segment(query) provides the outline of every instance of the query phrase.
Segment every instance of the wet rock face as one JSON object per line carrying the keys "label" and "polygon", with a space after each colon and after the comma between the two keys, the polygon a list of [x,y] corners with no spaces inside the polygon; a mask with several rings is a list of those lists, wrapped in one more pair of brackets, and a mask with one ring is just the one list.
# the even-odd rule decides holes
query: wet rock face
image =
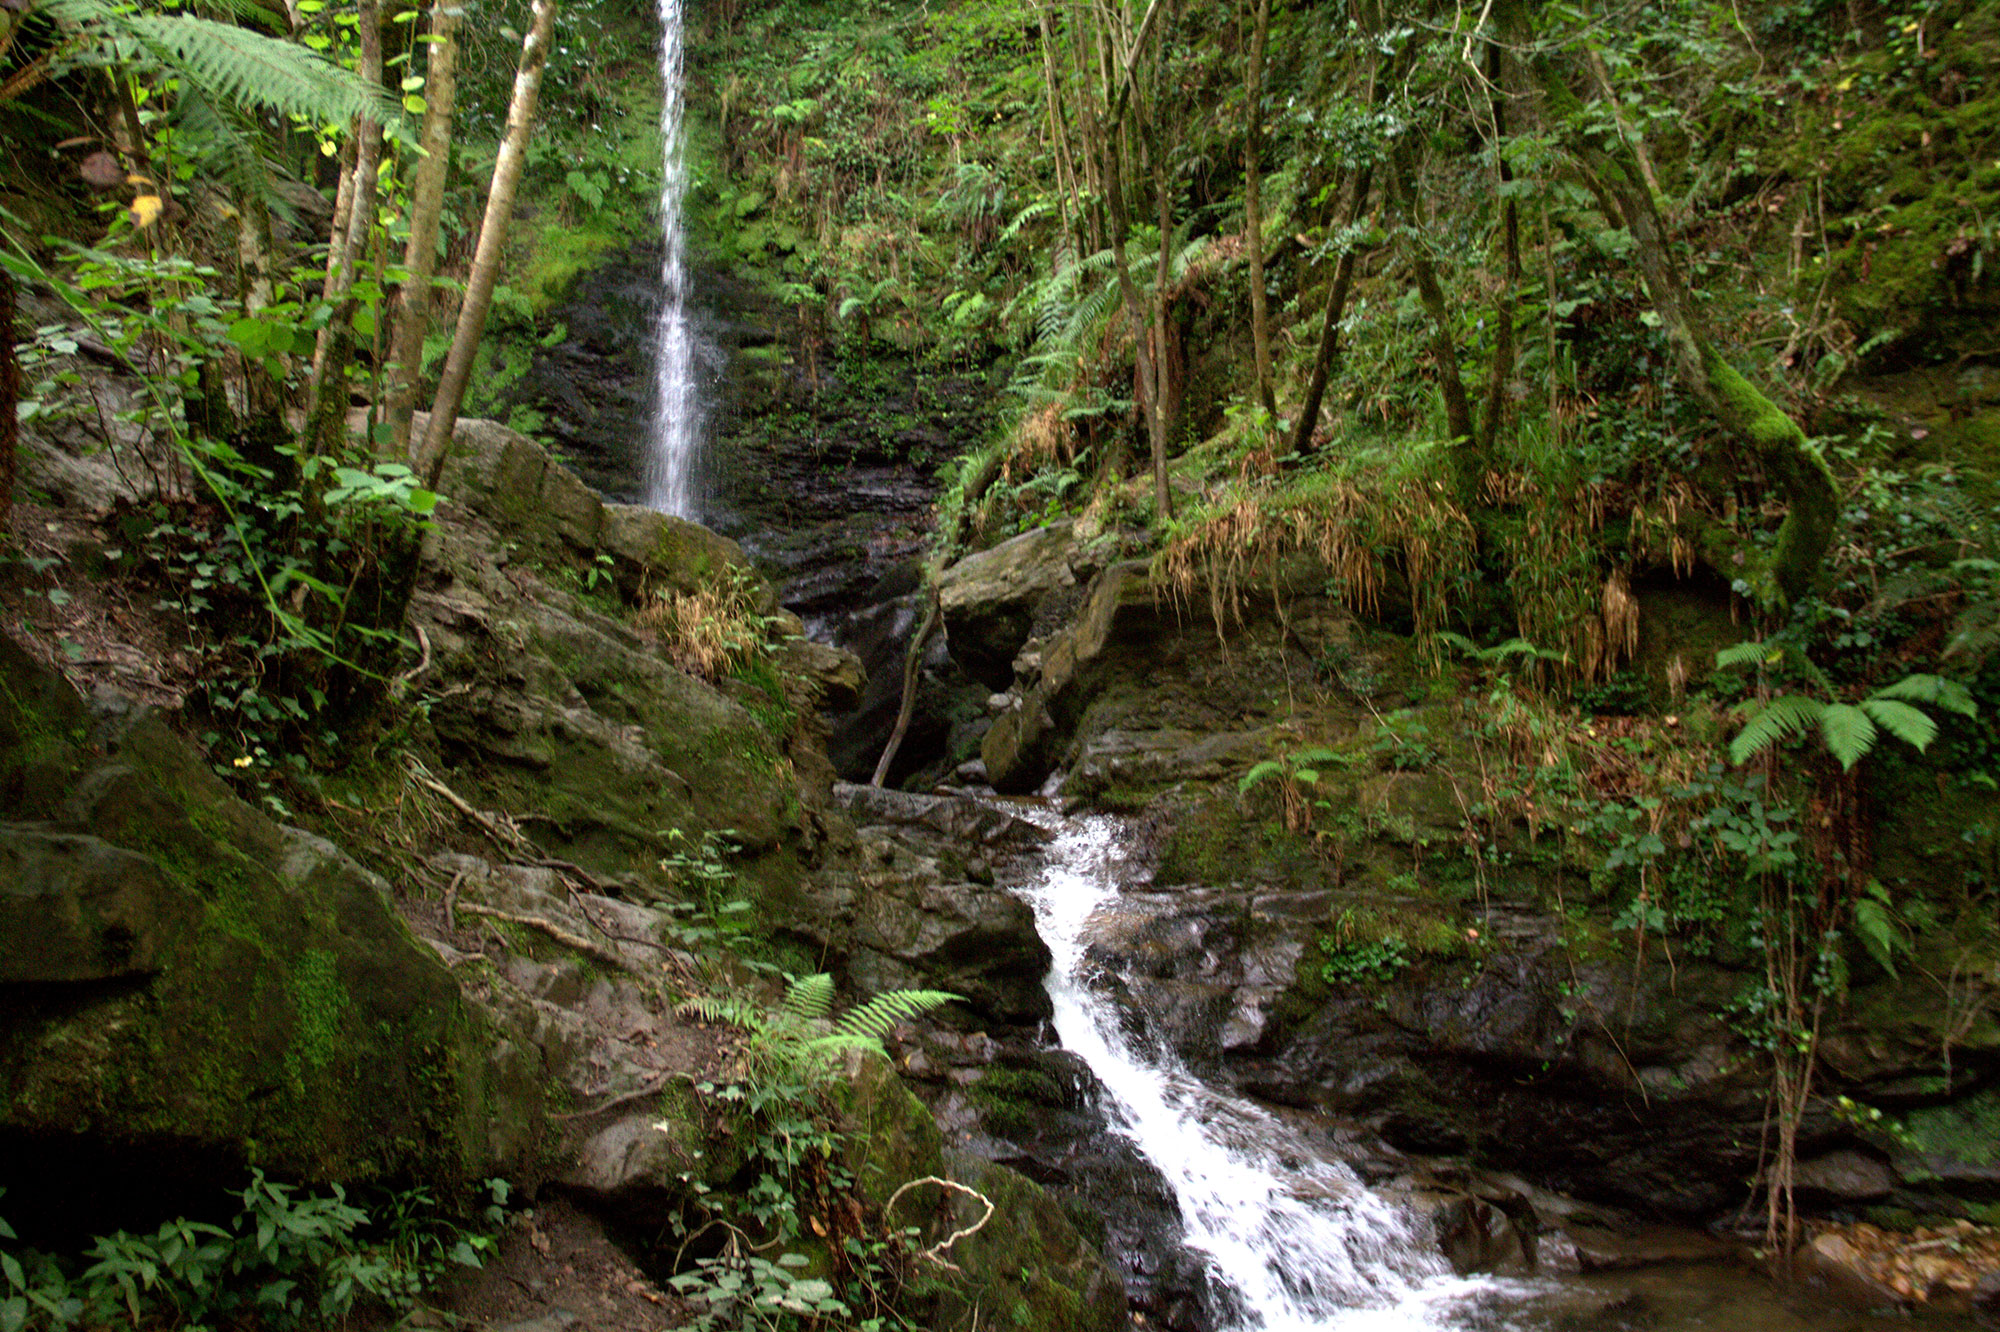
{"label": "wet rock face", "polygon": [[[726,273],[697,269],[693,303],[704,348],[700,370],[709,388],[706,458],[701,466],[704,524],[740,544],[814,638],[854,652],[866,662],[873,687],[856,706],[833,708],[829,746],[838,772],[865,779],[887,740],[900,698],[900,667],[915,617],[898,603],[916,590],[918,563],[927,549],[939,467],[984,441],[998,407],[987,366],[937,365],[881,343],[859,348],[797,345],[801,332],[795,312]],[[656,312],[657,256],[640,249],[583,274],[551,319],[565,329],[564,340],[536,353],[530,370],[506,401],[541,412],[542,428],[586,484],[614,499],[636,500],[652,398],[651,329]],[[897,782],[925,769],[949,770],[977,741],[966,729],[979,700],[941,652],[926,664],[921,702],[894,775]]]}
{"label": "wet rock face", "polygon": [[859,857],[853,866],[830,867],[819,876],[821,896],[816,907],[846,942],[846,970],[859,989],[934,988],[960,993],[979,1020],[1003,1026],[1034,1025],[1050,1015],[1049,1001],[1041,983],[1051,960],[1028,907],[996,882],[992,864],[1042,836],[1033,826],[972,801],[841,786],[835,793],[858,823]]}

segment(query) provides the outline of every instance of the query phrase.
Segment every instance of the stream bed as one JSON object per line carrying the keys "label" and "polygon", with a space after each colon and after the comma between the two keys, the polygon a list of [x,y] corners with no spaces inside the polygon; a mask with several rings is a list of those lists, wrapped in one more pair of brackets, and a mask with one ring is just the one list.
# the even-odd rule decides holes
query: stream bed
{"label": "stream bed", "polygon": [[[1884,1316],[1837,1305],[1814,1289],[1784,1289],[1746,1268],[1724,1263],[1660,1266],[1579,1276],[1514,1278],[1455,1275],[1434,1236],[1431,1215],[1419,1199],[1370,1187],[1348,1163],[1264,1108],[1197,1075],[1159,1041],[1143,1035],[1144,1020],[1119,1001],[1120,981],[1092,943],[1124,913],[1146,908],[1123,890],[1141,878],[1129,829],[1111,815],[1062,817],[1046,809],[1015,808],[1055,834],[1032,876],[1018,886],[1054,959],[1048,981],[1054,1039],[1088,1065],[1100,1088],[1099,1106],[1107,1122],[1164,1181],[1179,1219],[1181,1242],[1200,1268],[1204,1322],[1220,1332],[1414,1332],[1420,1328],[1474,1332],[1696,1332],[1855,1332],[1884,1326]],[[1927,1314],[1896,1321],[1932,1332],[1959,1332],[1980,1326],[1970,1318]]]}

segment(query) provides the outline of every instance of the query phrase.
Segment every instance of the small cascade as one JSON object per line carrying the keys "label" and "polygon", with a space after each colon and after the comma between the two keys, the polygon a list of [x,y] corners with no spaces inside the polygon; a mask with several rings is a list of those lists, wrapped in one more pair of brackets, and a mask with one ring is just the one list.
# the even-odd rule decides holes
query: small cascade
{"label": "small cascade", "polygon": [[661,28],[660,67],[663,92],[660,123],[663,145],[663,170],[659,209],[663,253],[660,268],[661,300],[655,327],[655,374],[653,412],[642,467],[643,500],[647,506],[678,517],[695,518],[698,498],[696,479],[703,434],[703,401],[698,389],[698,340],[689,305],[683,211],[687,182],[684,142],[683,0],[657,0]]}
{"label": "small cascade", "polygon": [[1054,960],[1047,986],[1054,1008],[1054,1027],[1064,1047],[1085,1060],[1107,1092],[1107,1117],[1160,1172],[1176,1195],[1187,1245],[1206,1256],[1218,1299],[1217,1322],[1233,1332],[1445,1328],[1492,1283],[1454,1278],[1420,1220],[1370,1190],[1346,1164],[1330,1159],[1273,1116],[1248,1102],[1201,1082],[1169,1052],[1136,1050],[1111,1003],[1091,986],[1093,966],[1087,959],[1093,921],[1118,908],[1126,839],[1114,818],[1090,817],[1061,821],[1037,881],[1023,890]]}

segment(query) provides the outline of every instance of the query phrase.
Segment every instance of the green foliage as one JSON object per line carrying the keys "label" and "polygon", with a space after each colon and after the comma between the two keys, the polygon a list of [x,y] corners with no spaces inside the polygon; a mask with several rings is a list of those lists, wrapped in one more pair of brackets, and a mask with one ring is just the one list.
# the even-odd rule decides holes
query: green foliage
{"label": "green foliage", "polygon": [[[252,1182],[238,1196],[241,1208],[227,1227],[177,1218],[144,1237],[121,1232],[96,1239],[77,1262],[33,1251],[0,1253],[0,1332],[104,1326],[113,1320],[190,1327],[249,1324],[276,1329],[323,1327],[342,1321],[363,1298],[399,1311],[412,1308],[421,1292],[457,1267],[480,1267],[491,1253],[509,1191],[505,1180],[487,1180],[491,1201],[478,1221],[467,1225],[441,1212],[432,1196],[420,1188],[390,1196],[375,1222],[335,1184],[330,1195],[304,1195],[253,1170]],[[0,1221],[0,1240],[13,1239],[13,1231]]]}
{"label": "green foliage", "polygon": [[683,1014],[742,1027],[749,1035],[745,1056],[751,1068],[775,1069],[811,1078],[829,1076],[838,1060],[855,1050],[886,1056],[881,1040],[897,1025],[963,996],[934,990],[886,990],[829,1022],[833,989],[832,976],[823,972],[792,981],[777,1009],[770,1009],[738,995],[699,995],[681,1004]]}
{"label": "green foliage", "polygon": [[[1740,765],[1784,739],[1817,729],[1829,752],[1848,770],[1874,748],[1882,730],[1923,753],[1939,733],[1935,720],[1908,702],[1913,700],[1970,718],[1977,715],[1977,705],[1964,685],[1936,675],[1914,673],[1876,690],[1853,705],[1800,694],[1781,694],[1748,706],[1743,727],[1731,743],[1731,760]],[[1722,668],[1751,663],[1770,666],[1787,659],[1787,650],[1752,641],[1717,652],[1717,666]],[[1823,688],[1828,685],[1824,675],[1793,651],[1790,658],[1803,665],[1812,680]]]}
{"label": "green foliage", "polygon": [[1385,984],[1394,980],[1411,962],[1410,951],[1400,929],[1373,930],[1350,908],[1342,910],[1331,932],[1319,938],[1319,948],[1327,959],[1321,968],[1321,977],[1329,985]]}

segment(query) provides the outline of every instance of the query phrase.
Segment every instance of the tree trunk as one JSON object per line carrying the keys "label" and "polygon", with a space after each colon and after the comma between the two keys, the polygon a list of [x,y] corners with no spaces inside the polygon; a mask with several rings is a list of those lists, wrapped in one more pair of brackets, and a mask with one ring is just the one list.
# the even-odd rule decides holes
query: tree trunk
{"label": "tree trunk", "polygon": [[1253,342],[1257,397],[1274,430],[1277,414],[1273,382],[1270,321],[1265,283],[1261,200],[1262,100],[1271,0],[1256,0],[1246,71],[1247,124],[1244,155],[1246,234],[1248,256]]}
{"label": "tree trunk", "polygon": [[475,254],[457,324],[416,465],[427,487],[435,490],[444,465],[501,266],[504,248],[554,23],[556,0],[533,0],[533,24],[525,40],[513,88],[506,129],[496,163]]}
{"label": "tree trunk", "polygon": [[21,376],[16,347],[16,304],[13,277],[6,268],[0,266],[0,541],[6,541],[10,527],[16,477],[18,444],[18,407],[21,391]]}
{"label": "tree trunk", "polygon": [[1450,324],[1450,314],[1421,225],[1419,204],[1414,185],[1414,171],[1406,145],[1399,143],[1391,149],[1392,172],[1403,215],[1413,273],[1418,292],[1433,326],[1432,345],[1461,494],[1468,498],[1479,474],[1474,457],[1479,450]]}
{"label": "tree trunk", "polygon": [[[1307,393],[1293,431],[1292,452],[1302,456],[1310,452],[1319,413],[1332,368],[1337,359],[1339,330],[1357,261],[1358,247],[1350,243],[1344,247],[1337,263],[1332,285],[1323,313],[1320,334]],[[1348,231],[1363,213],[1372,182],[1372,168],[1365,165],[1359,169],[1350,185],[1350,196],[1339,220],[1336,234]]]}
{"label": "tree trunk", "polygon": [[[1621,135],[1593,137],[1581,125],[1582,106],[1552,59],[1544,53],[1527,61],[1532,86],[1542,101],[1546,124],[1567,136],[1588,181],[1633,238],[1635,256],[1669,344],[1677,376],[1686,389],[1705,403],[1725,430],[1754,453],[1767,476],[1783,490],[1789,507],[1769,558],[1754,557],[1749,582],[1759,600],[1771,607],[1786,607],[1809,591],[1831,544],[1838,517],[1838,493],[1830,471],[1797,422],[1718,354],[1707,338],[1669,245],[1658,202],[1640,160]],[[1495,0],[1494,15],[1504,38],[1517,51],[1532,51],[1534,32],[1523,0]]]}
{"label": "tree trunk", "polygon": [[425,94],[426,106],[421,134],[423,155],[412,185],[410,232],[405,254],[406,279],[398,295],[389,366],[388,411],[390,438],[384,452],[393,459],[408,455],[424,342],[429,326],[440,214],[448,171],[455,94],[456,32],[463,14],[463,0],[435,0],[432,21],[433,42],[427,47]]}
{"label": "tree trunk", "polygon": [[[303,446],[305,453],[330,454],[339,448],[344,433],[347,402],[346,370],[352,355],[353,321],[356,305],[352,293],[355,275],[375,220],[382,125],[364,116],[355,122],[356,147],[348,211],[344,219],[337,214],[329,250],[328,273],[323,300],[334,307],[317,340],[312,377],[308,393],[307,426]],[[359,0],[358,29],[361,56],[359,73],[372,87],[381,83],[382,72],[380,0]]]}
{"label": "tree trunk", "polygon": [[1500,196],[1504,276],[1495,304],[1495,342],[1488,382],[1486,408],[1482,422],[1481,450],[1491,457],[1498,444],[1507,416],[1508,382],[1513,373],[1516,351],[1516,311],[1522,271],[1517,201],[1504,190],[1513,177],[1504,152],[1509,123],[1504,102],[1508,85],[1500,46],[1489,47],[1488,76],[1496,168],[1496,191]]}

